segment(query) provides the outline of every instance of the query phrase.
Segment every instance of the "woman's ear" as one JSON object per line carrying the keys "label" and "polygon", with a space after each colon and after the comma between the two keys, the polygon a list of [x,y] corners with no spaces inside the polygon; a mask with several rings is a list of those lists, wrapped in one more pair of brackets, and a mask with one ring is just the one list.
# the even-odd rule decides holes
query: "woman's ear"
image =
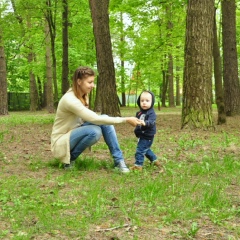
{"label": "woman's ear", "polygon": [[81,79],[77,79],[77,84],[80,85],[81,85]]}

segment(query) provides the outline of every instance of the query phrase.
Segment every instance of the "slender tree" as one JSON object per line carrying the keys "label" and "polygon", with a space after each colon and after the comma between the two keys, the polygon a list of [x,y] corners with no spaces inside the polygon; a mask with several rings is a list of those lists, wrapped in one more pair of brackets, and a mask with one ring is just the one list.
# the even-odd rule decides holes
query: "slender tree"
{"label": "slender tree", "polygon": [[54,112],[54,108],[53,89],[53,80],[52,82],[53,76],[52,68],[51,49],[51,43],[49,30],[49,26],[46,20],[45,21],[45,30],[46,38],[45,36],[46,46],[46,76],[47,80],[45,85],[46,99],[46,106],[49,113],[53,113]]}
{"label": "slender tree", "polygon": [[7,79],[6,74],[7,76],[6,69],[6,61],[4,49],[3,38],[3,31],[1,21],[1,13],[0,16],[0,115],[8,115],[8,107],[7,88]]}
{"label": "slender tree", "polygon": [[185,60],[184,73],[183,94],[182,121],[182,128],[188,127],[193,128],[201,128],[206,129],[214,127],[212,115],[212,74],[212,53],[214,10],[214,0],[200,0],[202,1],[188,0],[187,15],[185,49]]}
{"label": "slender tree", "polygon": [[[29,65],[29,73],[30,87],[29,85],[30,93],[30,111],[37,111],[39,107],[38,89],[37,87],[36,78],[32,68],[34,68],[33,67],[35,60],[35,52],[34,54],[32,43],[30,42],[28,46],[28,57],[27,57]],[[32,26],[31,25],[31,16],[28,16],[27,19],[27,27],[29,31],[29,33],[31,32],[30,30]]]}
{"label": "slender tree", "polygon": [[180,106],[181,104],[180,97],[181,99],[180,92],[180,76],[179,72],[180,68],[179,66],[176,66],[176,99],[175,103],[176,101],[176,106]]}
{"label": "slender tree", "polygon": [[112,51],[112,47],[110,34],[109,23],[109,13],[108,15],[109,0],[96,1],[94,0],[89,0],[90,7],[93,25],[93,30],[95,38],[96,51],[97,59],[97,64],[99,76],[98,79],[99,82],[97,91],[99,91],[98,96],[100,95],[101,103],[101,113],[116,116],[120,116],[120,109],[118,103],[118,98],[116,88],[116,84],[114,64],[113,60]]}
{"label": "slender tree", "polygon": [[46,0],[46,5],[47,9],[45,13],[45,17],[49,26],[49,30],[51,42],[51,46],[52,62],[53,76],[54,94],[54,104],[57,105],[58,101],[58,93],[57,74],[57,64],[55,44],[56,38],[56,20],[57,4],[57,0]]}
{"label": "slender tree", "polygon": [[222,79],[222,64],[219,46],[218,41],[217,33],[216,16],[216,9],[215,11],[214,21],[213,36],[213,51],[214,69],[215,89],[215,95],[218,112],[218,118],[217,123],[220,124],[226,123],[226,115],[225,110],[224,97]]}
{"label": "slender tree", "polygon": [[[126,106],[126,95],[125,90],[126,92],[125,83],[125,73],[124,68],[125,70],[124,52],[126,52],[122,49],[120,49],[120,53],[121,67],[121,95],[122,101],[121,106]],[[125,35],[123,27],[123,15],[121,11],[120,16],[120,22],[121,26],[120,30],[121,32],[120,41],[122,45],[123,46],[124,46],[125,40]]]}
{"label": "slender tree", "polygon": [[240,89],[238,75],[238,61],[237,57],[236,36],[236,5],[235,0],[222,0],[222,31],[223,63],[223,74],[224,90],[225,110],[227,116],[240,115]]}
{"label": "slender tree", "polygon": [[169,54],[168,57],[169,60],[168,65],[168,73],[167,75],[169,87],[168,88],[169,103],[169,107],[175,107],[174,94],[174,86],[173,69],[173,58],[172,54]]}
{"label": "slender tree", "polygon": [[166,15],[168,19],[167,24],[167,30],[168,48],[169,48],[171,52],[168,53],[168,70],[167,77],[169,86],[168,87],[168,93],[169,103],[169,107],[175,107],[174,94],[174,83],[173,68],[173,64],[172,43],[172,39],[171,41],[173,27],[172,16],[172,5],[171,3],[166,5]]}
{"label": "slender tree", "polygon": [[62,94],[64,94],[69,88],[69,81],[68,76],[69,72],[68,59],[68,24],[69,26],[68,17],[68,0],[62,0],[63,7],[62,18],[62,46],[63,50],[62,65]]}

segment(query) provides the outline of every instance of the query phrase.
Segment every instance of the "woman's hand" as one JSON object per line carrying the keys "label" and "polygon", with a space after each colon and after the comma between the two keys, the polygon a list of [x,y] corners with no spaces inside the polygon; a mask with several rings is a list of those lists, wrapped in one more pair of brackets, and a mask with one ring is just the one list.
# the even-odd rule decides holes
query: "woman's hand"
{"label": "woman's hand", "polygon": [[139,125],[143,125],[142,121],[135,117],[126,117],[126,122],[135,127],[135,126]]}

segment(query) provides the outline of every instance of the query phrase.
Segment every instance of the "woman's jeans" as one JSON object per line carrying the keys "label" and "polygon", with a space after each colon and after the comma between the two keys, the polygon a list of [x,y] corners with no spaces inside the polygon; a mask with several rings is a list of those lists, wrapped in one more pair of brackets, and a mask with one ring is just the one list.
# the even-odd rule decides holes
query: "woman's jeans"
{"label": "woman's jeans", "polygon": [[150,161],[151,162],[157,160],[157,157],[150,148],[153,142],[153,138],[152,140],[143,139],[139,138],[135,155],[135,165],[138,166],[143,166],[144,160],[145,155]]}
{"label": "woman's jeans", "polygon": [[95,125],[88,122],[85,122],[84,124],[77,128],[72,130],[70,137],[70,149],[71,159],[69,160],[73,161],[87,148],[91,146],[97,142],[103,134],[103,137],[107,145],[114,160],[115,166],[121,161],[123,161],[123,155],[121,150],[120,149],[116,133],[114,126],[110,125]]}

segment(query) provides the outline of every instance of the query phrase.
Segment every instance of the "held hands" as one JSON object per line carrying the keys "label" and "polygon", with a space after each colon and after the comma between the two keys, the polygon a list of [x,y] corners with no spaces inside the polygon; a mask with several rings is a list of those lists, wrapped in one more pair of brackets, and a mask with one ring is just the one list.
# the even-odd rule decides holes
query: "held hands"
{"label": "held hands", "polygon": [[138,125],[142,125],[145,126],[145,124],[143,120],[139,120],[138,118],[134,117],[127,117],[126,119],[127,123],[128,123],[133,126],[134,126],[134,127]]}
{"label": "held hands", "polygon": [[145,120],[141,120],[140,119],[141,123],[140,125],[145,126],[146,125],[144,121]]}

